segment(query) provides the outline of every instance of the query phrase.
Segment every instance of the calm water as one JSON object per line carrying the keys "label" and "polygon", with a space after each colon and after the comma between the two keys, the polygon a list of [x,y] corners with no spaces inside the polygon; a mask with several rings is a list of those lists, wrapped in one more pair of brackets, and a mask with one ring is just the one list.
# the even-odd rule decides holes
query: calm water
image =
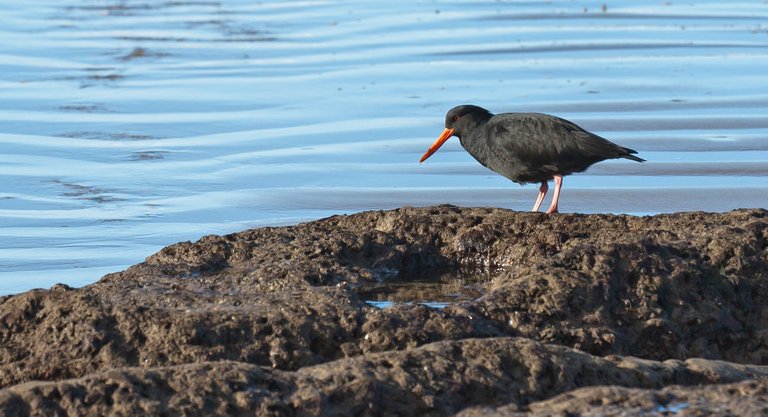
{"label": "calm water", "polygon": [[576,1],[432,1],[410,2],[352,1],[217,1],[19,0],[0,3],[0,295],[61,282],[79,286],[140,261],[167,244],[264,225],[290,224],[338,213],[428,204],[489,205],[528,211],[537,193],[534,186],[521,187],[481,168],[453,139],[424,165],[416,161],[441,131],[445,111],[457,104],[476,103],[495,111],[543,111],[566,117],[621,144],[638,150],[648,164],[612,160],[565,179],[562,211],[652,213],[702,209],[720,211],[768,204],[768,1],[630,2]]}

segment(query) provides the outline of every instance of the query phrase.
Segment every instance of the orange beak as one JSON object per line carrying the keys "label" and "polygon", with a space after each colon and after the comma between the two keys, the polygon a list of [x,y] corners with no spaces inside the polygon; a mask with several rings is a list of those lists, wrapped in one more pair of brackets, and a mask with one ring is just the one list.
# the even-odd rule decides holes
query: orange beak
{"label": "orange beak", "polygon": [[433,154],[453,135],[454,129],[446,128],[439,137],[430,147],[421,158],[419,162],[421,163],[427,159]]}

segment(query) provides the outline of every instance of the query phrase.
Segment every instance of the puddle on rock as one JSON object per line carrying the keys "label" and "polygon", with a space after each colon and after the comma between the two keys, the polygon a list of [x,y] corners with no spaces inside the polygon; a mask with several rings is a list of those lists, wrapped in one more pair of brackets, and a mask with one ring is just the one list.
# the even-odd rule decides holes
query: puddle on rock
{"label": "puddle on rock", "polygon": [[397,305],[420,304],[432,308],[441,309],[453,304],[476,299],[484,294],[484,284],[490,280],[490,272],[474,272],[470,273],[452,272],[432,277],[426,276],[410,277],[402,277],[378,283],[365,283],[356,289],[357,294],[370,305],[379,308],[388,308]]}

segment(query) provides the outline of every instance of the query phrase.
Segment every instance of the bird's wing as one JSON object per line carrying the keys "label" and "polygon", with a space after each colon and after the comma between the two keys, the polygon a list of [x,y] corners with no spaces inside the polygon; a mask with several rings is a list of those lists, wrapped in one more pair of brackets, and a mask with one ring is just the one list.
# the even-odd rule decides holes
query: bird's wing
{"label": "bird's wing", "polygon": [[604,159],[622,157],[628,150],[585,130],[573,123],[554,116],[535,113],[502,114],[489,121],[486,133],[496,153],[510,155],[520,161],[509,161],[516,162],[523,161],[533,167],[538,167],[554,171],[571,170],[577,167],[570,167],[575,164],[590,164]]}

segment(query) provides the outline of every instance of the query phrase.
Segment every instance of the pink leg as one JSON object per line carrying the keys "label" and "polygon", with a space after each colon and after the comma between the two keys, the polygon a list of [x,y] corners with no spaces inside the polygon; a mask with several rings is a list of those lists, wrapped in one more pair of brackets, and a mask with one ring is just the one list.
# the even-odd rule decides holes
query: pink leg
{"label": "pink leg", "polygon": [[558,202],[561,188],[563,179],[561,175],[555,175],[553,178],[555,185],[555,189],[552,202],[549,208],[546,212],[547,214],[554,213],[558,213]]}
{"label": "pink leg", "polygon": [[547,181],[542,181],[541,185],[539,188],[539,193],[534,206],[532,210],[532,212],[536,212],[538,211],[543,200],[548,190],[548,186]]}

